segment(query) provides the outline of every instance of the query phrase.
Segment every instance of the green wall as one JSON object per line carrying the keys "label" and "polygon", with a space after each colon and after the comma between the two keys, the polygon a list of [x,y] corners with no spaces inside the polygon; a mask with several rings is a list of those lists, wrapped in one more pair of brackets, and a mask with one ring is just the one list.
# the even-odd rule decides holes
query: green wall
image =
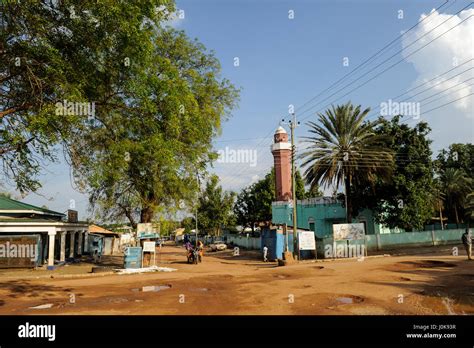
{"label": "green wall", "polygon": [[[332,225],[334,224],[346,222],[346,210],[339,204],[330,203],[332,204],[315,204],[297,205],[297,220],[298,228],[306,229],[310,229],[310,219],[314,221],[315,232],[317,238],[321,238],[332,237]],[[282,224],[286,223],[289,227],[293,225],[292,217],[293,209],[286,204],[284,205],[274,205],[272,208],[272,220],[273,224]],[[366,234],[372,234],[379,233],[379,226],[373,222],[373,213],[369,210],[365,210],[360,213],[356,219],[353,219],[354,222],[366,221]]]}

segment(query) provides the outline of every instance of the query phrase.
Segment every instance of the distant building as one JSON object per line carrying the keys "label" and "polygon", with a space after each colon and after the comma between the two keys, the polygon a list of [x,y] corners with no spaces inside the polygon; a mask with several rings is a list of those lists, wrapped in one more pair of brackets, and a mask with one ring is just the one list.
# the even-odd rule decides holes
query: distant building
{"label": "distant building", "polygon": [[103,237],[103,246],[102,255],[112,255],[121,253],[120,247],[121,245],[121,241],[120,234],[116,232],[111,231],[96,225],[90,225],[88,229],[88,233],[99,235]]}

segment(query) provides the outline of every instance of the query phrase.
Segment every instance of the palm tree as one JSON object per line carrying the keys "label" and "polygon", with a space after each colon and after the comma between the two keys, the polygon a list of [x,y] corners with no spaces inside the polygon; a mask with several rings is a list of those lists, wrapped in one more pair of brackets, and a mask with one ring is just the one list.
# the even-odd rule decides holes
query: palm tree
{"label": "palm tree", "polygon": [[441,174],[442,189],[445,195],[446,199],[446,203],[449,208],[454,210],[455,216],[456,224],[459,224],[459,218],[458,209],[463,207],[466,201],[466,197],[472,190],[472,179],[468,178],[463,170],[454,168],[446,168]]}
{"label": "palm tree", "polygon": [[468,224],[469,227],[472,220],[474,220],[474,191],[473,191],[467,195],[465,205],[465,213],[464,217]]}
{"label": "palm tree", "polygon": [[378,177],[384,180],[390,178],[394,163],[392,151],[384,147],[387,137],[375,134],[374,128],[379,122],[369,122],[364,120],[370,109],[368,108],[361,112],[361,106],[354,107],[350,102],[344,105],[334,106],[323,114],[319,114],[318,122],[308,122],[312,135],[305,138],[310,147],[299,157],[304,159],[303,166],[308,166],[304,173],[306,182],[312,187],[319,184],[325,187],[335,184],[337,186],[343,184],[345,188],[347,219],[348,223],[352,222],[352,204],[350,194],[351,185],[358,184],[373,184]]}

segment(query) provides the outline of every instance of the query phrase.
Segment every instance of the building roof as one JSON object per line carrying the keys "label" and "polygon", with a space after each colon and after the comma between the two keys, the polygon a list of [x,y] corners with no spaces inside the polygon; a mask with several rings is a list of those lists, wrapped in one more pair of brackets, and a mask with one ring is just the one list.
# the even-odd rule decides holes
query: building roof
{"label": "building roof", "polygon": [[89,233],[105,234],[110,235],[118,235],[119,233],[108,230],[97,225],[90,225],[88,231],[89,229]]}
{"label": "building roof", "polygon": [[63,218],[65,214],[43,208],[25,203],[9,198],[5,196],[0,196],[0,214],[30,214],[46,216],[51,216]]}

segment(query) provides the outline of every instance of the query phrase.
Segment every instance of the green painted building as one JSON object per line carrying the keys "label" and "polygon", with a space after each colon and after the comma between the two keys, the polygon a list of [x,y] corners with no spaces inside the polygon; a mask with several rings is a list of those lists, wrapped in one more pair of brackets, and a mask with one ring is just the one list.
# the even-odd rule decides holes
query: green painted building
{"label": "green painted building", "polygon": [[[317,238],[328,238],[333,236],[332,224],[346,223],[346,210],[335,198],[329,197],[317,197],[309,199],[297,201],[297,224],[299,229],[314,231]],[[291,204],[285,201],[272,202],[272,220],[273,224],[286,224],[292,228],[293,222],[293,210]],[[381,233],[381,229],[379,225],[374,222],[373,215],[370,210],[365,210],[353,219],[353,222],[364,223],[366,234],[374,234]]]}

